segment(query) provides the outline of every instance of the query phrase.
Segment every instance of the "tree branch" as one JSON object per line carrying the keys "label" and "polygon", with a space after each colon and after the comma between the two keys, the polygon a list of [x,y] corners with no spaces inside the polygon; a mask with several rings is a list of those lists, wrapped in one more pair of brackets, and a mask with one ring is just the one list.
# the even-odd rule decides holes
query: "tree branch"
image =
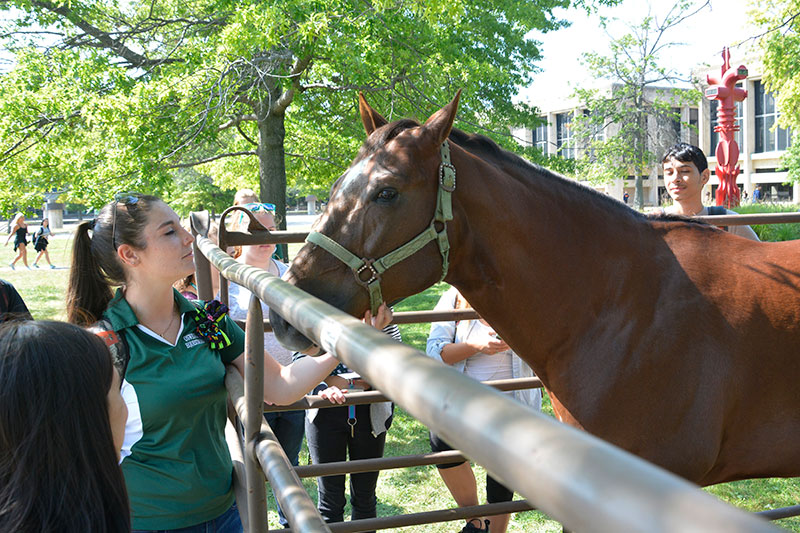
{"label": "tree branch", "polygon": [[250,138],[242,129],[241,126],[241,121],[240,121],[236,123],[236,128],[237,130],[243,138],[251,144],[258,147],[258,143]]}
{"label": "tree branch", "polygon": [[172,164],[170,165],[166,165],[166,168],[172,169],[177,168],[189,168],[207,163],[227,157],[244,156],[254,156],[258,153],[254,151],[242,151],[240,152],[236,152],[220,154],[207,158],[193,162]]}
{"label": "tree branch", "polygon": [[305,90],[299,83],[299,76],[310,66],[313,57],[309,55],[303,58],[298,58],[288,76],[291,79],[292,87],[281,95],[275,103],[272,110],[273,114],[282,115],[292,102],[296,91],[301,92]]}
{"label": "tree branch", "polygon": [[285,155],[286,157],[290,157],[298,159],[309,159],[328,163],[343,169],[348,168],[340,163],[332,159],[323,157],[298,154],[286,152]]}
{"label": "tree branch", "polygon": [[[145,69],[162,64],[182,62],[182,59],[174,58],[149,59],[145,56],[134,51],[128,47],[119,39],[113,38],[110,33],[103,31],[89,23],[68,7],[69,4],[56,5],[46,0],[35,0],[31,4],[65,18],[88,35],[92,37],[99,43],[100,47],[110,50],[127,61],[131,67]],[[73,43],[79,43],[81,38],[75,38]],[[69,40],[66,44],[70,47]]]}

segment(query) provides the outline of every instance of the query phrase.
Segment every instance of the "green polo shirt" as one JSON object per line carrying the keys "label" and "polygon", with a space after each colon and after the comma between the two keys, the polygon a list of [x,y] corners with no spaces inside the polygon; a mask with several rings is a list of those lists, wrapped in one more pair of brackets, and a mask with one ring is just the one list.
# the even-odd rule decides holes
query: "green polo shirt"
{"label": "green polo shirt", "polygon": [[234,361],[244,350],[244,333],[227,315],[220,326],[233,342],[223,350],[212,350],[207,342],[195,333],[194,317],[197,307],[174,290],[174,297],[182,317],[182,327],[175,346],[140,329],[137,317],[119,290],[104,314],[116,332],[123,332],[129,348],[130,357],[123,386],[123,393],[129,412],[121,463],[131,504],[133,529],[177,529],[208,521],[224,513],[233,504],[232,465],[224,434],[226,419],[226,390],[224,386],[225,364]]}

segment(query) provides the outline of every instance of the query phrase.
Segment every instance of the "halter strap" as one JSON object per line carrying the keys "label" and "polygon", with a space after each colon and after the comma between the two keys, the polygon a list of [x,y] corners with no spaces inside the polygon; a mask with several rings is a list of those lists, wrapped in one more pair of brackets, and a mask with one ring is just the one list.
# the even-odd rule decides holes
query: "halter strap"
{"label": "halter strap", "polygon": [[[437,242],[442,258],[442,273],[440,281],[446,277],[449,267],[449,244],[446,223],[453,218],[452,209],[452,195],[456,186],[456,170],[450,161],[449,142],[445,141],[440,148],[441,160],[438,172],[439,183],[436,209],[430,225],[413,239],[378,259],[360,258],[329,237],[317,231],[310,232],[305,241],[319,246],[330,253],[351,268],[358,283],[368,290],[370,298],[370,307],[374,316],[383,300],[380,287],[381,274],[391,267],[419,251],[431,241]],[[436,223],[441,223],[441,231],[436,229]],[[370,277],[364,280],[365,274]]]}

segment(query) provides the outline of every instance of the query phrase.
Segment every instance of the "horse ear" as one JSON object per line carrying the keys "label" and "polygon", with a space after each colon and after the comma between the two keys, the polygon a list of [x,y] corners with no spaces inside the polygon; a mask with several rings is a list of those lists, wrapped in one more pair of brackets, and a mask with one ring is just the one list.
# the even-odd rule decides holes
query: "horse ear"
{"label": "horse ear", "polygon": [[446,140],[453,126],[457,111],[461,93],[461,89],[459,89],[452,101],[430,117],[428,119],[423,126],[423,128],[433,134],[436,139],[436,144],[440,145]]}
{"label": "horse ear", "polygon": [[359,92],[359,110],[362,122],[368,136],[374,131],[380,127],[388,123],[388,121],[383,117],[368,104],[362,92]]}

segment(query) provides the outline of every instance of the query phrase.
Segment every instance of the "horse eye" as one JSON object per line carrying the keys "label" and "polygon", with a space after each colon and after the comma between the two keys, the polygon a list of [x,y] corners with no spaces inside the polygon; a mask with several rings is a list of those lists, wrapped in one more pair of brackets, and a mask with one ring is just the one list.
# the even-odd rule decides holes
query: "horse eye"
{"label": "horse eye", "polygon": [[397,191],[392,188],[386,188],[378,192],[376,199],[383,202],[388,202],[394,199],[397,195]]}

